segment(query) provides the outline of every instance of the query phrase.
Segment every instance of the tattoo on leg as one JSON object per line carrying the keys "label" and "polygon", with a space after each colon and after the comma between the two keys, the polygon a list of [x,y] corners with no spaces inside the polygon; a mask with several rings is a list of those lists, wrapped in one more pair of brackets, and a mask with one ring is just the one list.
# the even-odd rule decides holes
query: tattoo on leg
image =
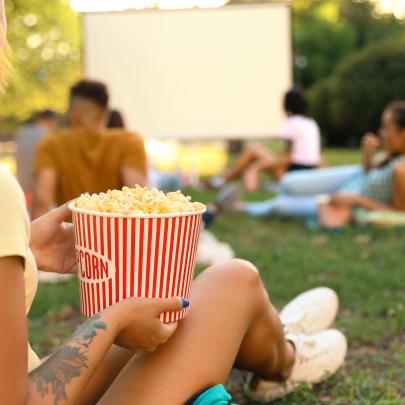
{"label": "tattoo on leg", "polygon": [[100,320],[100,315],[96,314],[73,334],[65,346],[61,348],[47,361],[31,373],[29,377],[35,384],[38,391],[42,398],[51,393],[54,397],[53,405],[58,405],[60,401],[67,400],[66,387],[73,379],[80,376],[82,368],[88,368],[87,350],[99,331],[97,330],[107,330],[107,325]]}

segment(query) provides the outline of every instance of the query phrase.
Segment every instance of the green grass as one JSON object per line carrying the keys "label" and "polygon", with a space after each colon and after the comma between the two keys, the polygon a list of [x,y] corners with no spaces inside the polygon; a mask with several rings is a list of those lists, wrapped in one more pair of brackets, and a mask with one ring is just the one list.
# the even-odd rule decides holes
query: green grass
{"label": "green grass", "polygon": [[[276,219],[258,220],[237,214],[228,214],[218,219],[212,230],[219,239],[230,243],[238,256],[251,261],[259,268],[264,282],[275,305],[281,307],[296,294],[306,289],[320,285],[330,286],[337,291],[341,299],[341,308],[336,326],[347,334],[350,348],[346,367],[333,378],[315,388],[303,387],[299,392],[280,400],[277,404],[292,404],[378,405],[405,404],[405,296],[404,291],[405,259],[404,250],[405,230],[364,230],[348,229],[340,234],[310,233],[301,222]],[[62,341],[72,330],[79,320],[77,313],[78,296],[75,281],[55,286],[41,285],[30,314],[31,336],[34,348],[43,355]],[[351,163],[358,157],[357,153],[335,150],[325,153],[330,163]],[[202,201],[209,201],[213,194],[193,192],[193,197]],[[260,193],[249,198],[263,198],[266,194]]]}

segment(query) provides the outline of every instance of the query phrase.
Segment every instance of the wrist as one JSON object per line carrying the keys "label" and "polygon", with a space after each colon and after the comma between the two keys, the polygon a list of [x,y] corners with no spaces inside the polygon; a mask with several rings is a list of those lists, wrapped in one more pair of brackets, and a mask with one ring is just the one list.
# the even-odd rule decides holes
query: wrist
{"label": "wrist", "polygon": [[122,322],[122,315],[118,309],[119,309],[117,304],[115,304],[101,312],[100,314],[103,320],[108,324],[108,328],[109,328],[112,334],[113,340],[118,336],[121,331],[123,327]]}

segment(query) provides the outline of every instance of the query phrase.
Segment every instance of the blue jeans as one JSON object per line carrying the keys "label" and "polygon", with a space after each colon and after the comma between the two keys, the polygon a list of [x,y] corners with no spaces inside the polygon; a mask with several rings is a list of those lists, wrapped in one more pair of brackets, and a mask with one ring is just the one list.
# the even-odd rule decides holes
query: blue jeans
{"label": "blue jeans", "polygon": [[265,201],[246,204],[242,210],[254,217],[261,217],[273,215],[288,217],[298,217],[303,218],[316,217],[318,212],[317,196],[337,192],[347,181],[351,180],[355,177],[362,174],[362,168],[358,165],[353,165],[349,166],[340,166],[322,169],[315,169],[288,173],[281,179],[279,187],[279,195],[271,199]]}

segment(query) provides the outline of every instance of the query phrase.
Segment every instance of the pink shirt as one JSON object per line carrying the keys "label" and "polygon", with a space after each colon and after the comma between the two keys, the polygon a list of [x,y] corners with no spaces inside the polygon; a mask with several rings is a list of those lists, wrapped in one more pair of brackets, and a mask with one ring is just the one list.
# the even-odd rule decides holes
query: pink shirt
{"label": "pink shirt", "polygon": [[311,118],[300,115],[293,115],[287,119],[281,130],[281,137],[292,142],[292,151],[291,153],[292,163],[304,165],[316,165],[320,164],[321,158],[321,141],[319,128],[316,122]]}

